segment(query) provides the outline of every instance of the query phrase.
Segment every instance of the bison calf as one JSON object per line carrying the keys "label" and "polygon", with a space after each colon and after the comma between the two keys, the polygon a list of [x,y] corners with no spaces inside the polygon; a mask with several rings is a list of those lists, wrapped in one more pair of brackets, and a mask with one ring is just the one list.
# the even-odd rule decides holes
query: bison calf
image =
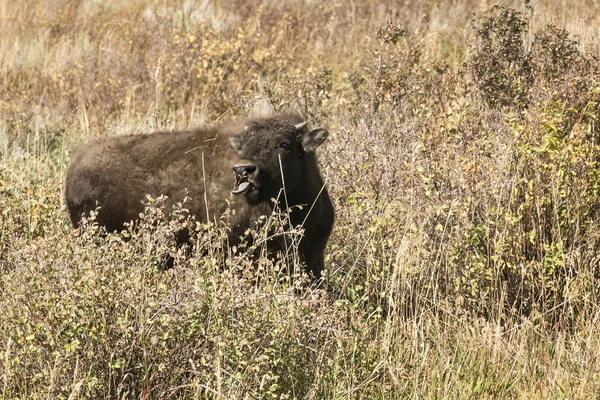
{"label": "bison calf", "polygon": [[[308,130],[301,116],[290,114],[264,119],[249,120],[235,129],[233,124],[181,132],[163,132],[101,139],[78,147],[73,154],[66,176],[66,203],[73,226],[78,226],[82,216],[100,207],[95,221],[109,231],[121,230],[126,222],[136,221],[144,210],[143,202],[148,194],[154,197],[166,195],[168,209],[188,196],[192,201],[185,204],[198,221],[221,216],[231,201],[230,231],[229,244],[239,243],[240,237],[262,215],[269,215],[275,206],[273,199],[280,197],[280,203],[296,207],[290,212],[291,223],[295,226],[304,225],[304,235],[299,244],[299,256],[316,279],[320,277],[324,261],[324,249],[332,228],[334,217],[333,207],[319,172],[314,151],[329,136],[325,129]],[[279,196],[283,188],[286,196]]]}

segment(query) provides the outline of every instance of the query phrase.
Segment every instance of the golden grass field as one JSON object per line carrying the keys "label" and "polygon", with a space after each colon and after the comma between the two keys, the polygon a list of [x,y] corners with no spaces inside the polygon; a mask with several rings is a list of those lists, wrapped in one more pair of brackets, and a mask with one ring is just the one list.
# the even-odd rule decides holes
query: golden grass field
{"label": "golden grass field", "polygon": [[[265,0],[129,0],[0,0],[0,392],[2,399],[196,399],[600,399],[600,139],[597,127],[600,114],[600,6],[594,2],[542,0],[530,3],[473,1]],[[324,280],[319,288],[283,271],[300,266],[294,259],[269,260],[222,248],[225,227],[198,226],[194,236],[198,250],[189,257],[174,248],[171,238],[178,225],[191,223],[179,209],[177,218],[166,223],[159,200],[149,205],[139,230],[104,236],[91,220],[79,231],[71,227],[63,200],[65,169],[76,145],[100,137],[196,127],[240,116],[287,110],[301,112],[312,126],[325,126],[332,135],[318,152],[322,172],[335,205],[336,223],[326,251]],[[177,259],[173,270],[160,269],[161,254],[170,251]]]}

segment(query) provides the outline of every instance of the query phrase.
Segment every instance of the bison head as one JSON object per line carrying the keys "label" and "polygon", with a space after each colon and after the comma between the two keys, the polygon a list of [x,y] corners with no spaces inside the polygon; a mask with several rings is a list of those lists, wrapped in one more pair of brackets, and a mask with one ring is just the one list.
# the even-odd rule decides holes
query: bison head
{"label": "bison head", "polygon": [[325,141],[329,133],[324,129],[308,130],[304,121],[280,119],[270,119],[253,123],[245,127],[244,131],[229,138],[229,146],[239,154],[240,160],[232,167],[235,173],[236,187],[231,193],[238,195],[244,195],[249,202],[256,203],[269,200],[278,196],[281,189],[284,187],[288,196],[298,193],[305,184],[305,175],[314,171],[308,171],[316,168],[316,162],[312,152]]}

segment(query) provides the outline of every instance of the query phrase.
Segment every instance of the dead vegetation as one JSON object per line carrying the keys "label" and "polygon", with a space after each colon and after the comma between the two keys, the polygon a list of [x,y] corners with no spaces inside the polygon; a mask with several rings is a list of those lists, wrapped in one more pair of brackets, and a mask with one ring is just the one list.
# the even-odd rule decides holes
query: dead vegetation
{"label": "dead vegetation", "polygon": [[[69,0],[0,2],[0,345],[3,398],[540,398],[595,398],[600,388],[599,240],[600,149],[596,130],[600,93],[597,6],[586,2],[565,10],[558,2],[486,4],[463,1],[445,4],[432,2],[308,1],[118,1]],[[161,209],[161,199],[151,199],[140,230],[103,236],[91,219],[81,233],[71,229],[62,199],[65,168],[74,145],[93,138],[163,129],[182,129],[250,113],[261,114],[266,109],[295,110],[332,133],[319,158],[336,210],[335,228],[327,250],[322,288],[308,288],[305,280],[284,271],[299,271],[295,257],[253,260],[244,247],[229,250],[223,244],[227,227],[196,223],[186,218],[185,203],[173,210]],[[188,259],[169,240],[182,224],[193,227],[197,251]],[[177,267],[165,273],[158,268],[162,253],[173,254]],[[174,211],[178,218],[157,225],[163,214]],[[283,226],[285,217],[274,215],[271,223]],[[266,232],[252,232],[259,244]]]}

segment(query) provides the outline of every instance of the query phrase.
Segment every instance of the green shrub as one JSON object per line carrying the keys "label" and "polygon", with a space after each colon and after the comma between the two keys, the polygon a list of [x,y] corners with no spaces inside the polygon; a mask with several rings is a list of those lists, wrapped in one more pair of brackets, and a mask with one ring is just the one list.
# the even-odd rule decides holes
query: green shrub
{"label": "green shrub", "polygon": [[[593,7],[582,3],[557,16],[548,1],[523,8],[524,12],[502,5],[483,12],[470,2],[396,4],[390,1],[274,2],[112,1],[100,2],[23,0],[2,8],[0,67],[0,387],[2,398],[481,398],[592,398],[599,392],[598,369],[598,231],[598,61],[592,50],[598,41],[576,21],[597,22]],[[237,115],[292,109],[303,113],[311,126],[326,126],[332,135],[318,156],[336,211],[335,227],[326,252],[324,280],[315,286],[303,275],[294,247],[303,230],[287,232],[288,252],[267,258],[268,236],[284,234],[286,213],[265,217],[248,231],[246,243],[229,249],[225,224],[201,224],[186,215],[186,202],[168,211],[160,199],[151,199],[139,225],[117,233],[105,233],[89,217],[80,230],[72,228],[62,200],[65,168],[74,145],[97,137],[192,127]],[[183,226],[192,233],[193,246],[176,247],[173,237]],[[173,258],[175,268],[163,270],[166,258]],[[563,30],[546,23],[560,19]]]}

